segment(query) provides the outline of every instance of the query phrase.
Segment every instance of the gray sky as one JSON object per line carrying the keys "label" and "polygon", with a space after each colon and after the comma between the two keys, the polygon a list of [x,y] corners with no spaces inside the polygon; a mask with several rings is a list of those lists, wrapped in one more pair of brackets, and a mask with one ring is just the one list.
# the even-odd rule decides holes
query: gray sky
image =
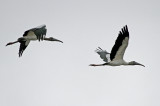
{"label": "gray sky", "polygon": [[[160,85],[159,56],[160,52],[159,47],[160,43],[159,41],[160,11],[159,0],[86,0],[46,0],[42,1],[38,0],[1,0],[0,3],[1,37],[0,46],[1,50],[0,77],[0,106],[160,106]],[[129,45],[125,53],[124,60],[129,61],[134,60],[145,65],[147,67],[135,66],[128,66],[112,67],[108,66],[102,67],[89,67],[88,65],[92,63],[104,63],[94,51],[99,46],[109,52],[111,49],[122,27],[127,24],[130,34],[130,38]],[[19,43],[5,48],[6,43],[13,41],[22,36],[25,30],[41,25],[42,24],[46,24],[47,28],[47,37],[51,36],[61,40],[65,43],[62,44],[57,42],[41,42],[35,41],[30,43],[20,59],[18,56]]]}

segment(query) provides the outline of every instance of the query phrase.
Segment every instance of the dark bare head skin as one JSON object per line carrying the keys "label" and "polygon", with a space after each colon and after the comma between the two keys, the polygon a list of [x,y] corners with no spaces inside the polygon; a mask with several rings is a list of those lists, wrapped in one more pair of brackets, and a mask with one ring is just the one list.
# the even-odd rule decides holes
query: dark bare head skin
{"label": "dark bare head skin", "polygon": [[132,61],[127,64],[129,65],[139,65],[145,67],[144,65],[134,61]]}

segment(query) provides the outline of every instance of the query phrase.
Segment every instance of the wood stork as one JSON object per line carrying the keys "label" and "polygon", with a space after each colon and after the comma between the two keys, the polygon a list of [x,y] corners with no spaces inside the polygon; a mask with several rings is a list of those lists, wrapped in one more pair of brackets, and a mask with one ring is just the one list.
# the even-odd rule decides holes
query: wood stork
{"label": "wood stork", "polygon": [[103,61],[107,62],[103,64],[90,64],[90,66],[101,66],[108,65],[113,66],[128,65],[139,65],[145,67],[145,66],[139,63],[134,61],[128,62],[124,61],[123,58],[125,51],[128,45],[129,38],[129,34],[127,25],[123,27],[121,31],[120,31],[116,41],[115,42],[115,43],[111,51],[111,53],[109,53],[105,50],[104,50],[99,47],[98,48],[96,51],[100,56]]}
{"label": "wood stork", "polygon": [[45,35],[46,37],[47,28],[46,30],[46,25],[42,25],[40,26],[39,26],[35,28],[30,29],[24,32],[23,37],[18,38],[17,41],[13,42],[10,42],[6,44],[6,46],[14,44],[19,42],[20,43],[19,52],[19,57],[21,57],[24,51],[28,45],[29,45],[30,41],[39,40],[39,41],[43,40],[50,41],[57,41],[63,43],[63,42],[59,40],[52,37],[46,38]]}

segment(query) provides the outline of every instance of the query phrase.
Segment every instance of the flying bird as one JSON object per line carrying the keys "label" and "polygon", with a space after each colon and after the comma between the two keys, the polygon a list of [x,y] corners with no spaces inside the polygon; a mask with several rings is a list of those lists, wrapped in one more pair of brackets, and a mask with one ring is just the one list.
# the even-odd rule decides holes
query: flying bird
{"label": "flying bird", "polygon": [[90,64],[90,66],[102,66],[106,65],[113,66],[128,65],[139,65],[145,67],[145,66],[139,63],[134,61],[128,62],[126,62],[123,58],[125,51],[128,45],[129,38],[129,34],[127,25],[123,27],[121,31],[120,31],[116,41],[115,42],[115,43],[111,51],[111,53],[109,53],[105,50],[104,50],[99,47],[98,48],[96,51],[100,56],[102,60],[106,62],[103,64]]}
{"label": "flying bird", "polygon": [[23,37],[18,38],[16,41],[7,43],[6,46],[14,44],[19,42],[20,43],[19,52],[19,57],[21,57],[24,51],[28,45],[29,45],[30,41],[35,41],[36,40],[40,41],[44,40],[49,41],[57,41],[63,43],[61,40],[56,39],[52,37],[47,38],[46,36],[45,38],[47,30],[46,27],[46,25],[42,25],[37,27],[36,27],[28,30],[24,32]]}

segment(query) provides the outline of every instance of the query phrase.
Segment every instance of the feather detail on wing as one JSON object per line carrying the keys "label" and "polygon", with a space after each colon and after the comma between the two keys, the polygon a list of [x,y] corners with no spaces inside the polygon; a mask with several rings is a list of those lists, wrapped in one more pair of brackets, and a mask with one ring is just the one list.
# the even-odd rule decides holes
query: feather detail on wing
{"label": "feather detail on wing", "polygon": [[23,52],[29,44],[30,40],[26,40],[28,41],[22,41],[20,42],[19,53],[19,57],[21,57],[23,53]]}
{"label": "feather detail on wing", "polygon": [[43,25],[39,26],[35,28],[30,29],[24,32],[23,36],[36,36],[39,41],[44,39],[45,35],[46,37],[47,28],[46,30],[46,25]]}
{"label": "feather detail on wing", "polygon": [[121,31],[120,31],[118,36],[113,47],[111,51],[111,53],[110,57],[111,61],[114,60],[123,59],[123,56],[128,45],[129,38],[129,34],[128,30],[127,25],[123,27]]}
{"label": "feather detail on wing", "polygon": [[102,60],[108,63],[110,60],[110,53],[109,53],[105,50],[104,50],[99,47],[94,51],[99,54],[101,59],[104,59]]}

